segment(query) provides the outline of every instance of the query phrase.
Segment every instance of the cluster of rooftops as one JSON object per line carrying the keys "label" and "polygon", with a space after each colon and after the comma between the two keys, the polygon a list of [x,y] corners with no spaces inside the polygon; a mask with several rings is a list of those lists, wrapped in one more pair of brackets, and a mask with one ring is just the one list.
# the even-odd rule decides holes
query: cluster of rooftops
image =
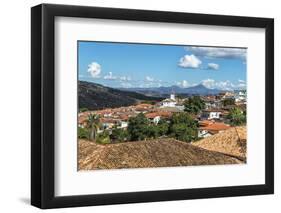
{"label": "cluster of rooftops", "polygon": [[[143,113],[152,123],[157,124],[162,119],[167,119],[171,118],[174,113],[180,112],[184,111],[184,107],[183,103],[188,98],[177,98],[173,92],[169,98],[155,104],[142,103],[130,106],[125,107],[113,108],[108,108],[100,110],[80,112],[78,116],[78,123],[79,127],[85,127],[89,114],[95,114],[99,115],[101,123],[104,129],[112,129],[113,127],[122,128],[127,128],[129,118],[137,116],[139,113]],[[230,92],[226,92],[218,95],[208,95],[200,97],[205,101],[205,109],[197,115],[193,116],[199,122],[198,135],[200,137],[206,137],[228,129],[230,126],[225,122],[227,118],[229,111],[233,106],[223,106],[222,101],[229,98],[235,99],[235,107],[239,107],[243,110],[247,109],[246,108],[246,97],[244,92],[239,95]]]}

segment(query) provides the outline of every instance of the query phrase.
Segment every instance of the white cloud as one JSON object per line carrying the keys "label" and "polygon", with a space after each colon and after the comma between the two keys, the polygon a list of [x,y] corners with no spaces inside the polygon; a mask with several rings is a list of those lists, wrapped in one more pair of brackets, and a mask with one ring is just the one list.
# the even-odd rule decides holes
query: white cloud
{"label": "white cloud", "polygon": [[228,48],[210,47],[185,47],[186,50],[191,51],[194,55],[209,58],[216,58],[235,59],[241,59],[245,61],[246,59],[247,49],[243,48]]}
{"label": "white cloud", "polygon": [[206,79],[201,82],[202,84],[203,85],[208,88],[213,89],[215,88],[215,80],[211,79]]}
{"label": "white cloud", "polygon": [[146,75],[145,80],[149,82],[153,82],[154,80],[155,79],[149,76],[147,76]]}
{"label": "white cloud", "polygon": [[224,81],[216,82],[216,87],[217,89],[226,90],[232,90],[236,89],[236,86],[228,80],[226,81]]}
{"label": "white cloud", "polygon": [[177,82],[177,85],[181,87],[186,88],[190,86],[189,82],[185,80],[181,80],[183,81]]}
{"label": "white cloud", "polygon": [[193,54],[191,55],[185,55],[184,57],[180,58],[178,65],[181,67],[186,68],[192,68],[194,69],[199,68],[199,67],[202,63],[202,61],[194,55]]}
{"label": "white cloud", "polygon": [[236,86],[241,89],[245,89],[246,88],[246,84],[244,83],[240,83]]}
{"label": "white cloud", "polygon": [[88,65],[88,70],[87,70],[91,75],[93,78],[98,78],[101,76],[99,76],[101,72],[101,68],[100,64],[97,63],[97,62],[93,62]]}
{"label": "white cloud", "polygon": [[150,81],[145,81],[141,83],[136,86],[136,87],[145,88],[159,87],[163,86],[161,85],[163,84],[157,81],[150,82],[152,81],[148,82]]}
{"label": "white cloud", "polygon": [[245,89],[246,87],[246,81],[244,80],[239,79],[238,82],[237,88],[238,87],[242,89]]}
{"label": "white cloud", "polygon": [[210,89],[214,89],[227,90],[244,89],[246,88],[246,84],[245,83],[241,83],[235,84],[228,80],[224,81],[216,81],[213,79],[206,79],[202,81],[201,84]]}
{"label": "white cloud", "polygon": [[207,68],[213,70],[218,70],[219,68],[219,64],[213,63],[208,63],[208,64]]}
{"label": "white cloud", "polygon": [[113,76],[112,72],[109,72],[109,74],[104,76],[104,79],[109,80],[115,80],[118,78],[115,76]]}
{"label": "white cloud", "polygon": [[127,76],[121,76],[120,79],[122,81],[131,81],[132,80],[131,77]]}

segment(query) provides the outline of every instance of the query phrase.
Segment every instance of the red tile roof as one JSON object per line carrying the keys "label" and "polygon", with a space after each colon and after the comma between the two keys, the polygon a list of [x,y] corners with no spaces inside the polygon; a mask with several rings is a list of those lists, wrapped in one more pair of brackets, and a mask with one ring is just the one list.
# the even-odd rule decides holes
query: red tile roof
{"label": "red tile roof", "polygon": [[161,111],[157,111],[159,112],[154,112],[145,114],[146,117],[152,119],[150,118],[154,118],[158,116],[166,118],[168,118],[172,116],[172,113],[171,112]]}
{"label": "red tile roof", "polygon": [[202,130],[215,131],[220,131],[225,130],[230,128],[230,126],[224,123],[214,122],[210,124],[205,126],[200,127],[198,128]]}

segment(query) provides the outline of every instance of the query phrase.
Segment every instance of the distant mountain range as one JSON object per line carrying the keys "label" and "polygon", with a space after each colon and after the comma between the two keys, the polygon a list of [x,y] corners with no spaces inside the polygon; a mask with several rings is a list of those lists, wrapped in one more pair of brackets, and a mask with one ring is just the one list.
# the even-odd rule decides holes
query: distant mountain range
{"label": "distant mountain range", "polygon": [[93,83],[84,81],[79,81],[78,90],[79,104],[79,108],[86,108],[90,110],[96,110],[106,108],[112,108],[124,106],[128,106],[133,105],[142,101],[160,101],[164,98],[168,97],[173,92],[184,97],[195,95],[216,95],[224,90],[212,89],[206,88],[204,85],[200,84],[192,87],[184,88],[176,86],[165,87],[145,88],[112,88],[104,86],[100,84]]}
{"label": "distant mountain range", "polygon": [[143,94],[137,92],[121,90],[103,86],[99,84],[88,82],[83,81],[79,81],[78,86],[79,109],[86,108],[90,110],[97,110],[105,108],[110,108],[133,105],[141,101],[159,101],[163,98],[157,97],[147,96]]}
{"label": "distant mountain range", "polygon": [[223,92],[223,90],[214,89],[210,89],[201,84],[197,85],[192,87],[184,88],[178,86],[162,87],[142,88],[119,88],[120,90],[127,91],[132,91],[136,92],[149,96],[156,96],[165,97],[173,92],[177,94],[180,94],[185,96],[196,95],[215,95],[221,92]]}

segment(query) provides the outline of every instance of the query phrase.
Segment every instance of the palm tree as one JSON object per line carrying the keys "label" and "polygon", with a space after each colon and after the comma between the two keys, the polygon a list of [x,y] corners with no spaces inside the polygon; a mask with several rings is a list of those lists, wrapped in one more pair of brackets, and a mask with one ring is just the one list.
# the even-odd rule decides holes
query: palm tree
{"label": "palm tree", "polygon": [[100,120],[98,115],[94,114],[90,114],[88,117],[87,123],[87,127],[89,130],[89,140],[94,141],[96,138],[97,132],[100,126]]}

